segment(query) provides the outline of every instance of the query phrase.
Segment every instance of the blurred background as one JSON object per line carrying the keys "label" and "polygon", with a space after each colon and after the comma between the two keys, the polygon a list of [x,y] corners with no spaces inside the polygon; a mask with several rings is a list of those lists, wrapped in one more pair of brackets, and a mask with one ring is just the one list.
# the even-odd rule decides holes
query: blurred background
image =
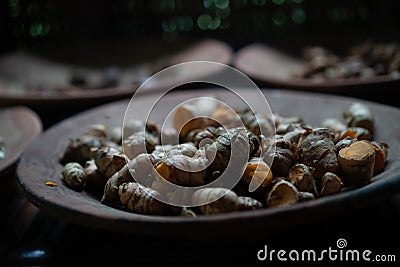
{"label": "blurred background", "polygon": [[[75,0],[65,1],[34,0],[6,0],[0,2],[0,55],[16,51],[28,51],[62,63],[98,67],[108,67],[113,64],[127,66],[150,60],[176,51],[201,39],[208,38],[219,40],[230,46],[233,52],[254,43],[262,43],[275,47],[284,52],[297,56],[301,56],[302,49],[307,46],[322,46],[338,54],[344,54],[350,47],[368,40],[383,43],[398,42],[400,38],[400,18],[398,14],[400,2],[393,0],[327,0],[323,1],[311,0],[114,0],[82,1]],[[374,92],[370,87],[368,92],[339,91],[344,95],[360,97],[370,100],[398,106],[392,97]]]}
{"label": "blurred background", "polygon": [[[89,44],[101,42],[119,42],[148,39],[166,43],[177,43],[184,40],[208,37],[216,38],[228,42],[235,50],[246,44],[259,41],[269,43],[283,48],[294,49],[305,44],[321,44],[339,50],[350,44],[370,38],[382,41],[398,40],[400,21],[398,14],[400,2],[392,0],[327,0],[323,1],[309,0],[193,0],[189,1],[177,0],[112,0],[80,1],[76,0],[64,1],[34,0],[5,0],[0,3],[0,12],[1,53],[21,49],[42,52],[54,52],[60,47],[76,44]],[[110,51],[111,54],[119,51]]]}

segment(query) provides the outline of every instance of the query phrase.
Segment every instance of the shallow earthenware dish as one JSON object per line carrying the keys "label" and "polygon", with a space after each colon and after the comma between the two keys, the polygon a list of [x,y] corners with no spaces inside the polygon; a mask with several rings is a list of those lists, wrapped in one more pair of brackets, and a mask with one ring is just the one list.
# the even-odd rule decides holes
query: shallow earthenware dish
{"label": "shallow earthenware dish", "polygon": [[[385,142],[390,146],[389,157],[385,171],[373,177],[372,182],[363,187],[310,201],[298,203],[293,206],[193,217],[139,215],[104,205],[95,197],[87,193],[74,191],[62,184],[60,172],[63,166],[58,162],[67,144],[67,140],[72,137],[77,137],[86,130],[86,124],[103,123],[109,126],[122,125],[124,115],[129,102],[124,100],[103,105],[76,115],[61,122],[48,129],[24,151],[17,168],[17,176],[20,187],[31,202],[45,212],[68,219],[76,223],[107,230],[142,235],[187,238],[199,240],[231,240],[261,238],[278,234],[283,231],[308,223],[326,220],[334,216],[347,214],[355,210],[398,192],[400,188],[400,109],[380,104],[334,95],[276,89],[261,89],[273,112],[286,116],[299,116],[311,125],[318,126],[325,117],[341,117],[343,111],[356,101],[365,103],[370,107],[376,118],[376,133],[374,139]],[[206,95],[214,95],[228,103],[231,96],[226,89],[185,90],[172,92],[163,98],[163,102],[157,114],[167,113],[170,106],[177,105],[186,99]],[[142,96],[135,109],[145,119],[144,108],[152,99],[151,93]],[[244,89],[240,93],[250,99],[257,97],[253,89]],[[59,186],[51,187],[45,185],[45,181],[55,181]]]}

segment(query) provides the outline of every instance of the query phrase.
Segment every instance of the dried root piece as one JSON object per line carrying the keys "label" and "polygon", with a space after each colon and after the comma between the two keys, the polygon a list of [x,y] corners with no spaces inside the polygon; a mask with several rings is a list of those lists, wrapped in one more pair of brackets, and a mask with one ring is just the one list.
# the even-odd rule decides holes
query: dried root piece
{"label": "dried root piece", "polygon": [[240,211],[249,210],[253,210],[263,208],[263,204],[259,201],[253,198],[246,196],[238,196],[237,201],[238,199],[238,203],[237,206],[238,206],[237,210]]}
{"label": "dried root piece", "polygon": [[374,141],[370,142],[374,145],[375,153],[375,159],[374,170],[374,174],[376,174],[382,171],[384,168],[386,164],[388,157],[389,147],[387,143],[381,142]]}
{"label": "dried root piece", "polygon": [[104,188],[104,192],[101,201],[104,203],[116,202],[119,198],[118,194],[119,186],[124,183],[132,182],[135,180],[140,180],[144,185],[148,185],[143,181],[148,180],[148,184],[151,184],[152,179],[152,175],[153,171],[153,166],[155,162],[155,158],[150,154],[142,153],[123,166],[123,168],[117,172],[107,180],[107,182]]}
{"label": "dried root piece", "polygon": [[145,123],[143,120],[133,119],[128,121],[124,124],[123,131],[123,135],[125,136],[129,136],[135,133],[139,132],[143,132],[145,128]]}
{"label": "dried root piece", "polygon": [[250,131],[257,136],[262,135],[268,137],[274,134],[275,132],[275,124],[274,119],[262,114],[257,113],[253,113],[253,111],[249,109],[240,113],[240,117],[245,127]]}
{"label": "dried root piece", "polygon": [[244,160],[248,161],[250,157],[254,156],[257,152],[259,148],[259,143],[258,139],[254,134],[243,127],[237,127],[230,130],[221,134],[212,145],[209,144],[205,146],[206,157],[211,163],[209,167],[209,172],[211,173],[218,172],[222,173],[226,168],[230,160],[233,161],[232,166],[240,168],[240,166],[234,164],[236,162],[240,163],[244,156],[243,154],[238,154],[231,158],[231,149],[233,146],[244,153],[249,149],[249,156]]}
{"label": "dried root piece", "polygon": [[332,129],[332,131],[336,133],[340,133],[346,130],[347,129],[347,125],[337,118],[333,118],[329,117],[331,118],[325,118],[322,122],[321,127]]}
{"label": "dried root piece", "polygon": [[289,182],[284,180],[281,180],[275,184],[270,191],[267,196],[267,198],[266,202],[268,207],[279,207],[292,205],[298,202],[299,200],[299,193],[297,189],[293,184]]}
{"label": "dried root piece", "polygon": [[335,135],[331,129],[325,128],[315,128],[311,133],[305,136],[299,140],[298,149],[299,162],[304,164],[314,169],[313,174],[314,179],[319,183],[324,173],[329,172],[337,173],[339,168],[338,162],[336,154],[334,141]]}
{"label": "dried root piece", "polygon": [[285,134],[289,131],[290,131],[289,127],[293,124],[299,125],[303,125],[305,123],[303,119],[298,117],[284,117],[276,115],[275,117],[276,119],[275,121],[277,126],[276,127],[276,133],[279,134]]}
{"label": "dried root piece", "polygon": [[192,119],[185,124],[183,126],[181,129],[178,129],[179,133],[179,140],[182,142],[186,142],[190,141],[190,137],[189,134],[194,131],[199,131],[207,129],[209,127],[221,127],[221,125],[215,120],[210,118],[204,117],[200,117]]}
{"label": "dried root piece", "polygon": [[198,148],[203,147],[207,144],[211,144],[216,141],[217,136],[213,131],[216,129],[213,127],[209,127],[205,130],[202,130],[194,133],[196,134],[193,136],[193,140],[191,140],[196,147]]}
{"label": "dried root piece", "polygon": [[85,163],[84,167],[84,171],[86,176],[86,180],[85,191],[89,192],[97,196],[101,197],[103,193],[104,189],[105,184],[106,185],[108,178],[101,173],[98,169],[93,159]]}
{"label": "dried root piece", "polygon": [[334,194],[339,193],[343,186],[342,180],[335,174],[330,172],[326,172],[322,178],[322,183],[321,196],[325,196]]}
{"label": "dried root piece", "polygon": [[90,124],[85,134],[88,135],[98,137],[106,138],[107,136],[107,127],[103,124],[92,124],[91,126]]}
{"label": "dried root piece", "polygon": [[293,166],[289,172],[288,179],[288,181],[292,183],[299,191],[304,192],[308,192],[312,194],[316,197],[320,196],[319,195],[316,184],[314,179],[310,168],[304,164],[298,163]]}
{"label": "dried root piece", "polygon": [[312,132],[312,128],[310,126],[303,124],[291,124],[287,127],[285,135],[284,133],[282,138],[294,144],[297,144],[300,139],[301,138],[306,135]]}
{"label": "dried root piece", "polygon": [[358,141],[358,139],[349,137],[349,136],[346,137],[338,141],[335,145],[335,151],[338,153],[341,149],[349,146],[353,143],[357,141]]}
{"label": "dried root piece", "polygon": [[265,188],[269,186],[271,183],[273,176],[272,172],[267,163],[261,158],[251,158],[249,162],[247,164],[244,173],[242,177],[242,181],[246,184],[249,185],[253,178],[257,181],[256,184],[259,184],[261,188]]}
{"label": "dried root piece", "polygon": [[361,103],[355,102],[349,108],[349,109],[344,112],[343,115],[344,118],[348,127],[361,127],[367,129],[370,133],[374,134],[374,116],[373,114],[367,105]]}
{"label": "dried root piece", "polygon": [[118,194],[121,202],[127,209],[133,212],[144,214],[159,215],[169,215],[173,213],[172,207],[158,200],[157,197],[159,194],[158,192],[150,188],[144,186],[138,183],[132,182],[124,183],[119,186]]}
{"label": "dried root piece", "polygon": [[66,184],[71,188],[78,191],[82,191],[84,189],[86,182],[86,177],[84,169],[79,163],[75,162],[69,162],[63,168],[61,173]]}
{"label": "dried root piece", "polygon": [[219,103],[215,100],[217,96],[211,95],[208,97],[202,97],[190,100],[181,105],[179,105],[175,112],[174,117],[174,125],[176,129],[181,128],[178,126],[183,126],[183,124],[192,118],[202,116],[211,116],[215,111]]}
{"label": "dried root piece", "polygon": [[227,128],[232,128],[242,126],[242,122],[237,112],[233,110],[228,108],[228,107],[224,105],[217,107],[212,116],[212,118],[218,122],[220,124]]}
{"label": "dried root piece", "polygon": [[129,136],[126,139],[122,141],[122,145],[124,154],[130,159],[134,158],[138,155],[142,153],[151,153],[154,149],[157,144],[158,146],[158,139],[152,135],[146,132],[140,131],[142,132],[137,132]]}
{"label": "dried root piece", "polygon": [[114,142],[119,145],[121,145],[122,141],[122,128],[120,127],[114,127],[110,130],[109,134],[110,140]]}
{"label": "dried root piece", "polygon": [[373,137],[370,131],[365,128],[359,127],[350,127],[340,133],[339,136],[339,140],[341,140],[347,137],[349,137],[353,139],[363,140],[367,140],[369,141],[373,139]]}
{"label": "dried root piece", "polygon": [[94,155],[94,161],[98,169],[105,177],[109,178],[122,168],[129,160],[121,151],[115,148],[109,147],[102,147],[97,150]]}
{"label": "dried root piece", "polygon": [[366,183],[372,179],[375,162],[375,149],[374,145],[370,142],[365,140],[361,140],[353,143],[353,144],[340,150],[338,154],[338,160],[341,170],[343,174],[342,178],[344,185],[358,185]]}
{"label": "dried root piece", "polygon": [[315,199],[315,198],[314,194],[313,194],[309,192],[299,192],[298,197],[299,195],[299,199],[298,201],[300,202],[307,201]]}
{"label": "dried root piece", "polygon": [[172,155],[174,156],[167,157],[163,160],[158,163],[156,167],[156,171],[165,179],[175,184],[185,186],[199,186],[205,184],[207,163],[208,161],[205,157],[193,158],[183,155]]}
{"label": "dried root piece", "polygon": [[199,150],[191,143],[184,143],[176,145],[175,145],[171,147],[170,148],[165,154],[165,157],[171,157],[175,155],[182,155],[190,157],[193,157],[196,153]]}
{"label": "dried root piece", "polygon": [[[238,209],[238,197],[236,193],[226,188],[203,188],[205,189],[200,189],[194,193],[192,197],[193,203],[209,203],[199,206],[199,210],[205,215],[237,211]],[[210,201],[214,199],[217,200]]]}
{"label": "dried root piece", "polygon": [[98,137],[90,135],[83,135],[78,138],[74,139],[70,139],[66,148],[63,154],[60,159],[60,163],[64,165],[70,162],[77,162],[82,165],[84,165],[86,161],[91,160],[93,156],[93,151],[101,147],[105,144],[105,139],[101,137]]}
{"label": "dried root piece", "polygon": [[296,157],[294,151],[296,151],[295,145],[287,139],[280,135],[276,135],[274,139],[270,141],[270,148],[266,150],[273,150],[267,152],[264,156],[265,161],[268,162],[272,157],[272,162],[271,169],[273,174],[277,177],[286,177],[292,167],[296,162]]}

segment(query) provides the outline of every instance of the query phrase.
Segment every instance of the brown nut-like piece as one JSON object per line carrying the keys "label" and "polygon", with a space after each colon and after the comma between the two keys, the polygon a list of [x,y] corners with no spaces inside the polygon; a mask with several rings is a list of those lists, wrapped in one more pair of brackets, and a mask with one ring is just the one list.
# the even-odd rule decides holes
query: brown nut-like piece
{"label": "brown nut-like piece", "polygon": [[153,155],[145,153],[142,153],[123,166],[123,168],[117,172],[107,180],[107,182],[104,188],[104,192],[101,201],[104,203],[108,203],[116,201],[119,199],[118,192],[119,187],[121,184],[135,181],[139,181],[146,186],[151,185],[153,178],[152,180],[153,167],[155,163],[155,159]]}
{"label": "brown nut-like piece", "polygon": [[166,180],[178,185],[185,186],[200,186],[205,184],[207,161],[206,157],[201,157],[197,158],[193,157],[192,158],[184,155],[174,155],[164,159],[157,164],[156,169],[157,173],[162,176]]}
{"label": "brown nut-like piece", "polygon": [[375,125],[374,116],[369,107],[365,104],[357,102],[353,103],[352,103],[348,110],[346,110],[343,114],[343,116],[345,120],[348,127],[361,127],[367,129],[370,133],[374,134],[374,127]]}
{"label": "brown nut-like piece", "polygon": [[299,193],[297,189],[293,184],[289,182],[284,180],[281,180],[275,184],[270,191],[267,196],[267,198],[266,202],[268,207],[276,207],[289,206],[294,204],[298,202],[299,200]]}
{"label": "brown nut-like piece", "polygon": [[85,134],[79,137],[74,139],[70,139],[66,148],[63,154],[60,159],[60,163],[64,165],[70,162],[77,162],[83,166],[85,162],[92,159],[93,153],[93,149],[97,149],[101,147],[106,143],[104,138]]}
{"label": "brown nut-like piece", "polygon": [[299,202],[307,201],[312,200],[316,199],[315,198],[314,194],[313,194],[309,192],[299,192]]}
{"label": "brown nut-like piece", "polygon": [[101,197],[104,191],[104,187],[107,182],[108,178],[101,173],[98,169],[93,159],[85,163],[84,168],[86,179],[85,191],[89,192],[97,196]]}
{"label": "brown nut-like piece", "polygon": [[341,140],[347,137],[349,137],[353,139],[362,140],[366,140],[370,141],[374,138],[373,137],[370,131],[365,128],[361,127],[350,127],[340,133],[339,136],[339,140]]}
{"label": "brown nut-like piece", "polygon": [[94,155],[94,161],[98,169],[105,177],[109,178],[122,168],[129,160],[121,151],[115,148],[111,147],[104,147],[97,149]]}
{"label": "brown nut-like piece", "polygon": [[263,208],[263,204],[259,201],[251,197],[245,196],[238,196],[238,209],[236,210],[240,211],[249,210],[253,210]]}
{"label": "brown nut-like piece", "polygon": [[387,143],[381,142],[374,141],[370,142],[374,145],[375,151],[375,159],[374,170],[374,174],[378,173],[383,170],[386,164],[387,158],[388,160],[389,147]]}
{"label": "brown nut-like piece", "polygon": [[358,185],[363,184],[369,182],[372,177],[375,163],[375,150],[374,145],[370,142],[365,140],[361,140],[351,144],[351,145],[340,150],[338,154],[338,159],[339,165],[343,174],[342,176],[342,180],[345,185]]}
{"label": "brown nut-like piece", "polygon": [[86,182],[86,177],[84,169],[79,163],[75,162],[69,162],[63,168],[61,173],[66,184],[71,188],[77,191],[81,191],[84,189]]}
{"label": "brown nut-like piece", "polygon": [[127,209],[136,213],[156,215],[169,215],[173,213],[171,206],[170,206],[165,203],[158,200],[158,192],[150,188],[144,186],[138,183],[132,182],[124,183],[119,186],[118,194],[121,202]]}
{"label": "brown nut-like piece", "polygon": [[[192,197],[193,203],[209,203],[199,206],[199,210],[206,215],[237,211],[238,209],[238,198],[237,194],[233,191],[226,188],[205,188],[197,190]],[[217,200],[210,201],[214,199]]]}
{"label": "brown nut-like piece", "polygon": [[127,138],[122,141],[122,145],[124,154],[130,159],[134,158],[138,155],[142,153],[151,153],[154,149],[157,144],[158,146],[158,142],[157,138],[150,134],[146,132],[140,131],[142,132],[137,132],[131,135]]}
{"label": "brown nut-like piece", "polygon": [[310,168],[306,165],[301,163],[297,163],[290,169],[288,177],[288,181],[292,183],[299,191],[312,193],[315,197],[319,196],[319,194]]}
{"label": "brown nut-like piece", "polygon": [[321,126],[327,128],[331,129],[336,133],[340,133],[346,130],[347,129],[347,125],[337,118],[329,117],[330,118],[325,118],[322,122]]}
{"label": "brown nut-like piece", "polygon": [[243,182],[248,185],[251,183],[252,179],[256,179],[256,184],[259,184],[261,188],[265,188],[269,186],[271,183],[273,176],[272,172],[267,163],[261,158],[251,158],[249,162],[247,163],[242,179]]}
{"label": "brown nut-like piece", "polygon": [[314,128],[311,133],[303,137],[299,140],[298,149],[299,162],[304,164],[310,167],[314,168],[313,175],[314,179],[319,183],[324,173],[329,171],[330,172],[337,173],[339,167],[335,149],[334,139],[335,135],[331,129],[325,128]]}
{"label": "brown nut-like piece", "polygon": [[224,105],[223,106],[219,106],[214,112],[212,116],[212,118],[225,127],[228,128],[238,127],[242,125],[242,122],[238,114],[238,113]]}
{"label": "brown nut-like piece", "polygon": [[335,151],[338,153],[341,149],[349,146],[353,143],[359,140],[355,139],[357,138],[352,138],[348,136],[338,141],[335,145]]}
{"label": "brown nut-like piece", "polygon": [[335,174],[330,172],[326,172],[322,178],[322,183],[321,196],[325,196],[335,194],[339,192],[342,189],[343,185],[342,180]]}
{"label": "brown nut-like piece", "polygon": [[296,149],[294,144],[280,135],[276,135],[275,138],[267,138],[267,142],[269,145],[267,151],[264,155],[264,161],[268,162],[272,162],[271,167],[272,172],[274,176],[279,177],[285,177],[289,174],[290,169],[296,162],[296,157],[294,152]]}
{"label": "brown nut-like piece", "polygon": [[91,126],[90,124],[85,134],[92,136],[99,137],[107,138],[107,127],[103,124],[92,124]]}

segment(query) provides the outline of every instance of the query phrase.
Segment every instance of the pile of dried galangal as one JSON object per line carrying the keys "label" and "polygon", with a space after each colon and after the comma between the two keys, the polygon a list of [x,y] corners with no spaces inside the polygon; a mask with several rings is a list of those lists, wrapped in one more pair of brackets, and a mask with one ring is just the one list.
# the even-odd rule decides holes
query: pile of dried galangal
{"label": "pile of dried galangal", "polygon": [[[324,118],[319,127],[312,127],[299,117],[285,117],[275,114],[268,116],[254,113],[248,109],[234,111],[225,107],[216,107],[208,117],[196,117],[196,105],[189,106],[180,106],[174,114],[174,127],[162,133],[160,126],[154,123],[134,120],[124,127],[124,140],[122,140],[122,127],[110,129],[100,124],[88,125],[87,130],[83,135],[70,140],[59,161],[64,167],[62,171],[63,181],[72,189],[91,193],[106,205],[118,206],[134,213],[161,215],[196,216],[219,213],[287,206],[304,201],[309,201],[366,185],[373,176],[383,171],[387,163],[389,146],[385,143],[374,140],[374,116],[368,106],[362,103],[356,102],[343,111],[343,118]],[[202,188],[195,192],[192,197],[206,202],[209,197],[217,200],[195,207],[177,207],[158,200],[157,179],[164,179],[175,184],[188,187],[201,186],[217,179],[224,171],[231,156],[231,142],[233,137],[245,137],[249,150],[248,158],[239,181],[233,188]],[[251,180],[257,181],[259,187],[251,193],[248,189]],[[161,133],[170,143],[160,145]],[[204,167],[194,172],[184,171]],[[214,155],[211,163],[209,155]],[[146,184],[138,181],[151,181]]]}
{"label": "pile of dried galangal", "polygon": [[325,81],[326,80],[341,80],[351,78],[367,79],[379,76],[386,75],[390,76],[396,79],[400,77],[400,45],[397,43],[379,43],[369,40],[349,48],[345,55],[339,55],[334,53],[325,47],[319,46],[313,46],[305,47],[302,52],[302,57],[306,63],[305,67],[301,72],[293,74],[296,78],[302,78]]}

